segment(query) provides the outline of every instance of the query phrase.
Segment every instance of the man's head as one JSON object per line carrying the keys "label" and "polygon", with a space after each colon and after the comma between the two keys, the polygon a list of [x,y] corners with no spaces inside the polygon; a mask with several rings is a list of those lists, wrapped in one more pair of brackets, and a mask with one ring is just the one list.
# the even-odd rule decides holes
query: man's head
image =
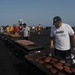
{"label": "man's head", "polygon": [[54,24],[57,28],[61,26],[62,20],[59,16],[55,16],[53,19],[53,26]]}
{"label": "man's head", "polygon": [[26,27],[26,23],[24,23],[23,25],[24,29]]}

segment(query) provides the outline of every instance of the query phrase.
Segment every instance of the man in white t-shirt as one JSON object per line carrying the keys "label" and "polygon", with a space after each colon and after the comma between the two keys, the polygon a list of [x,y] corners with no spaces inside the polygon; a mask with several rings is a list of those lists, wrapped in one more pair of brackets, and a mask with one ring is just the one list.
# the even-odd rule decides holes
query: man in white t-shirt
{"label": "man in white t-shirt", "polygon": [[73,49],[75,52],[75,41],[74,32],[70,25],[67,24],[62,22],[62,20],[59,16],[55,16],[53,19],[53,25],[51,29],[50,38],[51,36],[50,41],[50,49],[53,50],[54,48],[55,52],[55,56],[62,58],[69,62],[71,62],[71,51],[70,40],[70,36],[71,36],[73,44]]}
{"label": "man in white t-shirt", "polygon": [[24,22],[22,31],[23,33],[23,39],[28,40],[29,40],[30,34],[30,29],[27,25],[26,27],[26,22],[25,24]]}

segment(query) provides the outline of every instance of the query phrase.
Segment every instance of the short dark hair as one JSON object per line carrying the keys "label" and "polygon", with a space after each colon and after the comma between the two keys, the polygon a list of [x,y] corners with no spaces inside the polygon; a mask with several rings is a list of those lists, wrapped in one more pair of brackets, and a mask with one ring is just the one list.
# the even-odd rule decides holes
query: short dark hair
{"label": "short dark hair", "polygon": [[23,25],[26,25],[26,23],[23,23]]}

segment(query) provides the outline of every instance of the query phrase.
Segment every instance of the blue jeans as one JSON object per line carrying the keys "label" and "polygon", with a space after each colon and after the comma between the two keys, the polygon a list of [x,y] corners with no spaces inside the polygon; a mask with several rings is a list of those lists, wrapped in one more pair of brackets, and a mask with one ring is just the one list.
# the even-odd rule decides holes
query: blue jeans
{"label": "blue jeans", "polygon": [[60,51],[62,50],[55,49],[55,56],[58,57],[59,57],[65,60],[70,63],[72,63],[71,54],[71,49],[64,51]]}

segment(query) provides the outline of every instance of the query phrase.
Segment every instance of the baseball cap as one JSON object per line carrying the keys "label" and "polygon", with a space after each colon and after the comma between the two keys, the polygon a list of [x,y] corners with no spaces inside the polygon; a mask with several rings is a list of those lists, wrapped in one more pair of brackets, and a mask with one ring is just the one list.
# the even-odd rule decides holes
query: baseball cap
{"label": "baseball cap", "polygon": [[62,21],[60,17],[59,16],[55,16],[53,19],[53,26],[54,24],[55,23],[59,23],[57,22]]}

